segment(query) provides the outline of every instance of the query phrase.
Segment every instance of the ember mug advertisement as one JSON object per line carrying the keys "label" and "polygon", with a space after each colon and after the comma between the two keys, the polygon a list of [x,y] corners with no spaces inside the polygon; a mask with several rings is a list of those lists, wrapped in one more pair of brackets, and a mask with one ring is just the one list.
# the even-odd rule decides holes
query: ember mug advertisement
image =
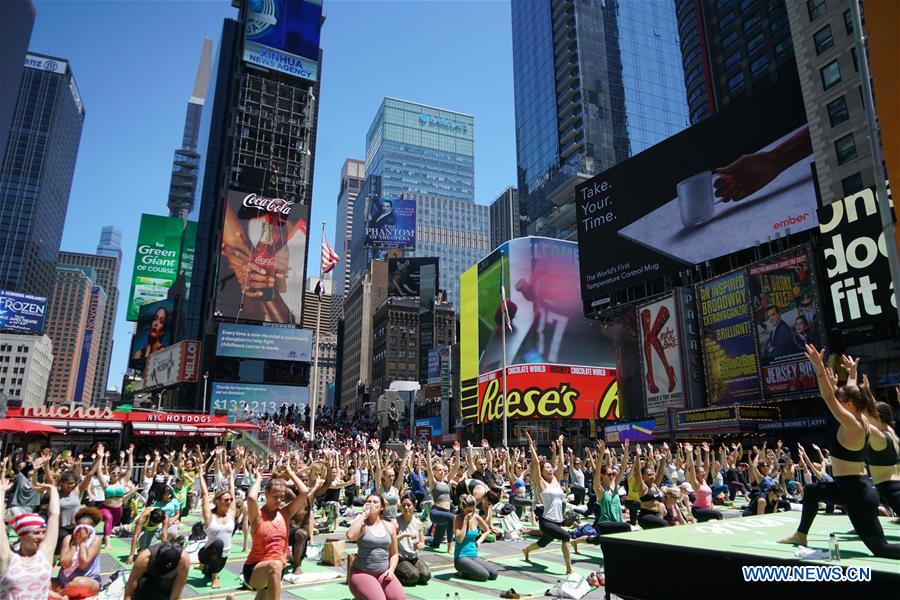
{"label": "ember mug advertisement", "polygon": [[295,323],[300,321],[308,226],[305,207],[281,198],[272,198],[253,193],[231,190],[228,195],[225,212],[218,272],[215,309],[217,317],[276,323]]}
{"label": "ember mug advertisement", "polygon": [[789,234],[817,227],[817,205],[811,169],[813,153],[800,90],[796,82],[782,82],[754,94],[752,101],[738,102],[722,112],[667,139],[579,185],[575,190],[582,295],[585,314],[593,314],[604,308],[615,291]]}

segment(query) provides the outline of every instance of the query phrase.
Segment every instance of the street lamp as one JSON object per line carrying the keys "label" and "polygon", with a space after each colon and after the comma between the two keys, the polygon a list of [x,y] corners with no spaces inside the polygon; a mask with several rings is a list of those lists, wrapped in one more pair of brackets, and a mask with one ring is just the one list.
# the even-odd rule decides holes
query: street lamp
{"label": "street lamp", "polygon": [[203,406],[202,413],[206,415],[207,409],[207,381],[209,374],[208,369],[203,375],[204,382],[203,395]]}

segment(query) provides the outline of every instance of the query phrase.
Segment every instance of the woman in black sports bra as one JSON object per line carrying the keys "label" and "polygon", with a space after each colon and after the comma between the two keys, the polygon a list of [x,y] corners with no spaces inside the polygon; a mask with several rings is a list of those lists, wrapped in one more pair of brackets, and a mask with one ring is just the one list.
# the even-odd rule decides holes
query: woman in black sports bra
{"label": "woman in black sports bra", "polygon": [[[879,493],[883,504],[890,507],[898,518],[894,521],[900,524],[900,463],[897,458],[900,453],[900,440],[891,426],[894,421],[893,412],[890,405],[884,402],[875,402],[876,416],[870,420],[869,439],[865,449],[870,472],[875,486]],[[874,403],[874,398],[871,394],[867,377],[864,376],[861,389]]]}
{"label": "woman in black sports bra", "polygon": [[641,452],[640,444],[638,444],[635,459],[629,479],[629,485],[640,491],[640,509],[638,513],[638,523],[642,529],[662,528],[670,526],[663,517],[664,502],[662,494],[658,487],[662,480],[667,460],[664,454],[661,459],[662,464],[654,465],[652,452],[648,452],[645,466],[640,466]]}
{"label": "woman in black sports bra", "polygon": [[875,556],[900,559],[900,544],[887,544],[878,516],[878,494],[866,470],[865,455],[869,434],[869,418],[874,418],[876,414],[874,403],[856,384],[856,369],[859,361],[845,360],[849,373],[847,385],[838,386],[837,376],[824,363],[824,349],[820,351],[811,345],[806,345],[807,357],[816,369],[820,393],[831,413],[840,424],[835,434],[831,449],[834,485],[824,484],[822,492],[808,499],[808,493],[804,495],[803,509],[797,532],[779,543],[807,545],[807,535],[818,508],[818,503],[815,496],[826,497],[844,506],[858,536]]}

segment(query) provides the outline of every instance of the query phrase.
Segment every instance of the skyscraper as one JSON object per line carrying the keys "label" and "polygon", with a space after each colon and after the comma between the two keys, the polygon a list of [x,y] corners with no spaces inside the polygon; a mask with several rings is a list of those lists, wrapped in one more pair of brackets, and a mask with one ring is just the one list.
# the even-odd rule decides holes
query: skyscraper
{"label": "skyscraper", "polygon": [[351,245],[354,203],[362,187],[365,176],[365,162],[360,160],[347,158],[341,170],[341,178],[335,223],[335,233],[332,246],[341,256],[341,260],[334,269],[333,276],[335,283],[335,295],[342,296],[349,289],[350,279],[349,267],[351,256]]}
{"label": "skyscraper", "polygon": [[55,286],[48,305],[47,334],[53,342],[54,359],[47,396],[50,403],[91,403],[97,369],[101,336],[95,334],[96,329],[102,330],[105,312],[106,294],[97,284],[97,275],[93,268],[59,264],[56,269]]}
{"label": "skyscraper", "polygon": [[39,335],[8,333],[0,332],[0,385],[0,393],[5,393],[9,399],[21,401],[23,407],[35,407],[43,405],[47,394],[47,389],[54,358],[52,340],[45,334]]}
{"label": "skyscraper", "polygon": [[517,187],[507,187],[494,201],[490,206],[490,250],[495,249],[505,242],[523,236],[524,226],[527,222],[527,216],[520,214],[520,205]]}
{"label": "skyscraper", "polygon": [[0,82],[4,82],[0,89],[0,160],[2,160],[6,146],[22,75],[35,17],[35,11],[32,0],[8,0],[0,3],[0,23],[3,23],[2,35],[0,35]]}
{"label": "skyscraper", "polygon": [[[752,94],[754,85],[762,81],[775,80],[786,76],[797,77],[785,0],[675,0],[681,46],[683,69],[691,124],[695,123],[721,110],[737,97]],[[807,3],[793,1],[799,7]]]}
{"label": "skyscraper", "polygon": [[[95,403],[101,402],[105,395],[113,347],[113,340],[119,292],[118,287],[119,272],[121,260],[121,250],[117,240],[121,241],[121,232],[109,226],[103,228],[97,254],[70,252],[63,251],[59,253],[59,262],[62,264],[92,268],[96,274],[96,284],[104,290],[106,299],[102,323],[94,327],[94,336],[98,338],[98,344],[96,364],[96,373],[91,394],[91,401]],[[107,252],[106,256],[100,253]]]}
{"label": "skyscraper", "polygon": [[27,57],[4,159],[0,168],[0,288],[49,297],[54,285],[59,250],[85,113],[79,92],[69,63],[63,59],[30,52]]}
{"label": "skyscraper", "polygon": [[399,196],[404,191],[474,202],[474,118],[465,114],[398,99],[386,97],[378,109],[366,136],[366,176],[375,175],[382,177],[382,194]]}
{"label": "skyscraper", "polygon": [[181,147],[175,151],[168,200],[169,215],[185,218],[193,209],[199,169],[200,155],[197,150],[201,118],[211,71],[212,40],[204,39],[200,59],[192,93],[188,103]]}
{"label": "skyscraper", "polygon": [[575,238],[574,187],[579,183],[683,129],[688,123],[674,6],[668,2],[628,2],[613,0],[602,2],[577,2],[573,0],[512,0],[511,5],[519,197],[529,218],[528,233],[566,239]]}
{"label": "skyscraper", "polygon": [[825,0],[814,0],[807,3],[787,3],[787,9],[814,154],[820,194],[824,203],[830,203],[875,185],[875,176],[868,136],[869,132],[865,106],[860,88],[861,80],[855,26],[850,3],[825,2]]}
{"label": "skyscraper", "polygon": [[[298,328],[303,316],[303,297],[308,251],[308,233],[312,196],[322,54],[320,47],[321,0],[237,2],[239,20],[225,19],[209,93],[212,102],[201,118],[198,150],[203,156],[201,163],[198,224],[190,294],[184,310],[185,324],[183,338],[204,340],[202,369],[214,379],[256,384],[286,384],[305,387],[309,385],[309,365],[299,361],[284,369],[284,362],[246,356],[239,371],[233,369],[235,359],[218,357],[215,350],[220,322],[230,320]],[[265,253],[266,268],[279,275],[277,284],[260,293],[250,290],[243,276],[254,252]],[[236,245],[246,249],[241,259],[222,251]],[[290,401],[302,402],[302,393],[295,393]]]}
{"label": "skyscraper", "polygon": [[[305,309],[303,316],[302,328],[316,331],[317,319],[319,323],[318,356],[318,380],[314,383],[311,378],[310,385],[311,399],[314,393],[319,407],[325,406],[327,399],[327,384],[335,380],[336,370],[337,344],[337,335],[330,332],[330,323],[337,321],[332,316],[338,300],[334,294],[335,281],[330,279],[320,279],[316,277],[310,277],[307,282],[304,298]],[[321,297],[315,293],[316,286],[321,282]],[[314,358],[316,350],[314,345],[313,353]],[[321,303],[321,315],[318,309]]]}

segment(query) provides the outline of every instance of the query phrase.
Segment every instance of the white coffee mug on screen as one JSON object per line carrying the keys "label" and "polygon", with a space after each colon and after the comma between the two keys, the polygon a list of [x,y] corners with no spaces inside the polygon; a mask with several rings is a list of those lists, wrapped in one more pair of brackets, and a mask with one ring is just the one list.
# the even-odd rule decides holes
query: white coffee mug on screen
{"label": "white coffee mug on screen", "polygon": [[690,228],[699,226],[711,220],[715,213],[715,200],[713,182],[713,174],[709,169],[686,178],[677,184],[676,189],[681,218],[684,227]]}

